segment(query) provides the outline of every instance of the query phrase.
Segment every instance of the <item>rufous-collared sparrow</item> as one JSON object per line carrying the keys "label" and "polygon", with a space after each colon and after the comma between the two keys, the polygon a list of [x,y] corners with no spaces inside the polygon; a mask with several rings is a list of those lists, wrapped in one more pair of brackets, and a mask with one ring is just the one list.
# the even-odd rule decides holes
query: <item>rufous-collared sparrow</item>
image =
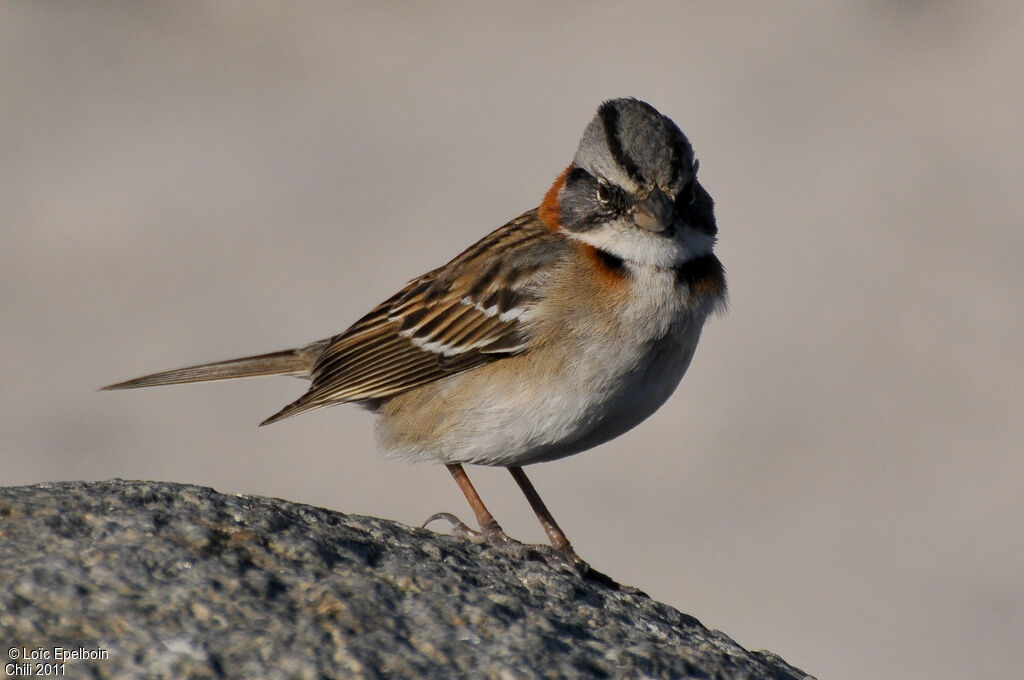
{"label": "rufous-collared sparrow", "polygon": [[557,552],[583,565],[522,470],[523,465],[556,459],[589,449],[631,429],[658,409],[676,388],[691,361],[706,318],[725,303],[726,286],[723,268],[713,251],[717,231],[712,199],[696,178],[698,165],[688,139],[671,120],[644,102],[625,97],[603,103],[584,132],[572,164],[555,180],[540,205],[484,237],[449,263],[415,279],[339,335],[295,349],[157,373],[104,388],[115,389],[282,374],[311,378],[309,390],[262,425],[330,404],[356,402],[379,414],[377,433],[384,449],[408,458],[445,463],[475,512],[481,531],[473,531],[446,512],[433,517],[451,520],[460,534],[498,544],[512,544],[472,487],[462,463],[507,467],[533,507]]}

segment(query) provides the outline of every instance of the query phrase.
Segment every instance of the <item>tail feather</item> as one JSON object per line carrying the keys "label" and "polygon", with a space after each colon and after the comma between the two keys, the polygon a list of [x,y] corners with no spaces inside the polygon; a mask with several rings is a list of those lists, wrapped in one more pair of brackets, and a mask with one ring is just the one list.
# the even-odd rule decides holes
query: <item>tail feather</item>
{"label": "tail feather", "polygon": [[330,401],[312,401],[309,397],[307,393],[278,412],[262,421],[259,425],[262,427],[299,414],[309,410],[329,405]]}
{"label": "tail feather", "polygon": [[322,349],[319,342],[309,346],[248,357],[181,368],[157,373],[106,386],[101,390],[115,390],[185,383],[223,380],[239,378],[275,375],[292,375],[302,377],[309,377],[316,358]]}

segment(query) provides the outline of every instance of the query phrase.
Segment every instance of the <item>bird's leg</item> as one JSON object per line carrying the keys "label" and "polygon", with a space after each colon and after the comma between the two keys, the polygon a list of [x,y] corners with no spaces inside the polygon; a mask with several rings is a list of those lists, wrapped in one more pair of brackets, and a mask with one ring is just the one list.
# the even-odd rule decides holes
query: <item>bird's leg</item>
{"label": "bird's leg", "polygon": [[442,519],[452,524],[454,534],[479,544],[486,543],[512,557],[525,558],[532,554],[539,554],[551,565],[572,570],[585,577],[620,590],[622,586],[606,575],[593,569],[576,554],[569,541],[551,514],[521,467],[515,466],[507,468],[523,492],[548,535],[552,547],[525,545],[506,535],[485,505],[469,479],[461,464],[448,464],[447,468],[464,494],[475,514],[480,530],[473,530],[453,514],[444,512],[433,515],[424,522],[424,527],[431,522]]}
{"label": "bird's leg", "polygon": [[462,465],[457,463],[445,465],[458,485],[469,503],[476,517],[479,527],[479,531],[472,529],[452,514],[443,512],[433,515],[424,522],[424,527],[431,522],[441,519],[451,522],[453,529],[453,533],[477,543],[488,543],[494,545],[519,545],[505,533],[485,505],[470,480]]}
{"label": "bird's leg", "polygon": [[574,567],[585,574],[589,569],[589,565],[578,556],[572,547],[568,539],[555,520],[521,467],[511,466],[507,468],[526,497],[544,529],[554,549],[564,557]]}

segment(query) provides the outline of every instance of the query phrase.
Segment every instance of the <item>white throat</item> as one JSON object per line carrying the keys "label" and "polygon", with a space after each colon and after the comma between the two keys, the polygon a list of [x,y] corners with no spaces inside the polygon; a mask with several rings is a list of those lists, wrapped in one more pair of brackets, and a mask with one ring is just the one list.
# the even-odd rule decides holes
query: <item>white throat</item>
{"label": "white throat", "polygon": [[673,268],[689,260],[712,253],[714,237],[687,229],[671,237],[667,237],[645,231],[632,225],[610,224],[601,227],[581,232],[563,231],[566,235],[633,264],[664,269]]}

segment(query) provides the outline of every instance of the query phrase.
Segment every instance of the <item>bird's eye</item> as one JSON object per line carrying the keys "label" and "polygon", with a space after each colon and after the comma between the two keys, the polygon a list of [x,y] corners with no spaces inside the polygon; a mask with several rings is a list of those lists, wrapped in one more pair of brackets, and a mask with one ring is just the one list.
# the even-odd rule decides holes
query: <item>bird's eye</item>
{"label": "bird's eye", "polygon": [[606,182],[598,182],[597,195],[600,202],[606,204],[612,200],[613,194],[611,187]]}

